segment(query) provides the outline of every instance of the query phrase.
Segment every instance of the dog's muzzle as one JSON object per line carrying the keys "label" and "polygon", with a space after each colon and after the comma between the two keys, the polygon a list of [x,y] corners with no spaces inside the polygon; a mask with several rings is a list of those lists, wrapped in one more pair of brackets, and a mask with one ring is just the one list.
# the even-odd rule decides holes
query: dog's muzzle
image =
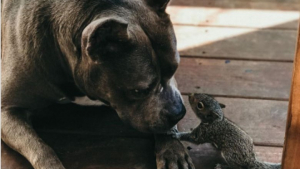
{"label": "dog's muzzle", "polygon": [[183,118],[186,113],[186,109],[183,103],[182,102],[181,100],[180,103],[176,105],[173,105],[166,110],[168,110],[166,115],[168,119],[171,123],[175,124],[180,120]]}

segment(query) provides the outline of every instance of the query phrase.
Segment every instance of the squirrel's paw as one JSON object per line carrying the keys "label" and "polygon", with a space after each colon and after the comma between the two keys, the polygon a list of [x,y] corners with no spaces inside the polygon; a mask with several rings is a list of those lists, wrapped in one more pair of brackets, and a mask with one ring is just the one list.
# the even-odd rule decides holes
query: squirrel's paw
{"label": "squirrel's paw", "polygon": [[177,138],[178,140],[179,136],[177,133],[171,132],[167,132],[167,135],[171,136],[173,138]]}
{"label": "squirrel's paw", "polygon": [[172,136],[172,138],[178,138],[178,130],[177,129],[173,129],[169,131],[166,133],[166,134],[170,136]]}

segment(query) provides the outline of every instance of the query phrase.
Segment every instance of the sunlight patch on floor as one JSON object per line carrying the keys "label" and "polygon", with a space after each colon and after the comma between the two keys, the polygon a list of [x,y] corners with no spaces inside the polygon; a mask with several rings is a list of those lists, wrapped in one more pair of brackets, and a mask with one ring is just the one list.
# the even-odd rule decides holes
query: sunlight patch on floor
{"label": "sunlight patch on floor", "polygon": [[[295,11],[285,11],[267,10],[245,9],[229,9],[219,8],[197,7],[173,6],[169,6],[167,9],[167,13],[169,13],[173,24],[205,25],[224,26],[231,27],[229,26],[238,27],[261,28],[267,28],[279,25],[285,23],[299,19],[299,12]],[[295,25],[286,25],[283,27],[292,27]]]}
{"label": "sunlight patch on floor", "polygon": [[289,30],[296,30],[300,12],[292,11],[257,10],[255,9],[230,9],[199,7],[168,6],[167,10],[173,23],[178,42],[178,49],[179,51],[213,43],[222,40],[250,33],[263,29],[269,28]]}

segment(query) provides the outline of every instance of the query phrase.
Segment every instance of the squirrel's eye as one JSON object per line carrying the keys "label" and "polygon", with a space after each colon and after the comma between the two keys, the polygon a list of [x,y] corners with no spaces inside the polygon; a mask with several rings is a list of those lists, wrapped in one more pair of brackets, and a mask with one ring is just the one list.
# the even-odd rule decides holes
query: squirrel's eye
{"label": "squirrel's eye", "polygon": [[199,110],[203,110],[204,108],[204,104],[202,102],[198,102],[197,107]]}

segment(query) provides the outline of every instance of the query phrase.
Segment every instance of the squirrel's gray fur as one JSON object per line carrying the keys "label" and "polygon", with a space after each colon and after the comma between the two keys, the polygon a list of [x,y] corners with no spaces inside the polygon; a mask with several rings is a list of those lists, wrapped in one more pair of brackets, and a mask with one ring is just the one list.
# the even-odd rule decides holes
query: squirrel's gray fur
{"label": "squirrel's gray fur", "polygon": [[231,121],[224,117],[222,110],[225,106],[225,105],[219,103],[213,98],[207,95],[203,94],[195,94],[189,96],[189,101],[193,110],[196,114],[201,120],[201,123],[190,133],[185,132],[179,133],[175,133],[174,136],[181,140],[192,142],[196,144],[208,143],[212,143],[216,148],[220,150],[223,157],[227,163],[229,168],[238,169],[281,169],[281,164],[264,163],[257,160],[254,152],[254,148],[252,138],[245,132]]}

